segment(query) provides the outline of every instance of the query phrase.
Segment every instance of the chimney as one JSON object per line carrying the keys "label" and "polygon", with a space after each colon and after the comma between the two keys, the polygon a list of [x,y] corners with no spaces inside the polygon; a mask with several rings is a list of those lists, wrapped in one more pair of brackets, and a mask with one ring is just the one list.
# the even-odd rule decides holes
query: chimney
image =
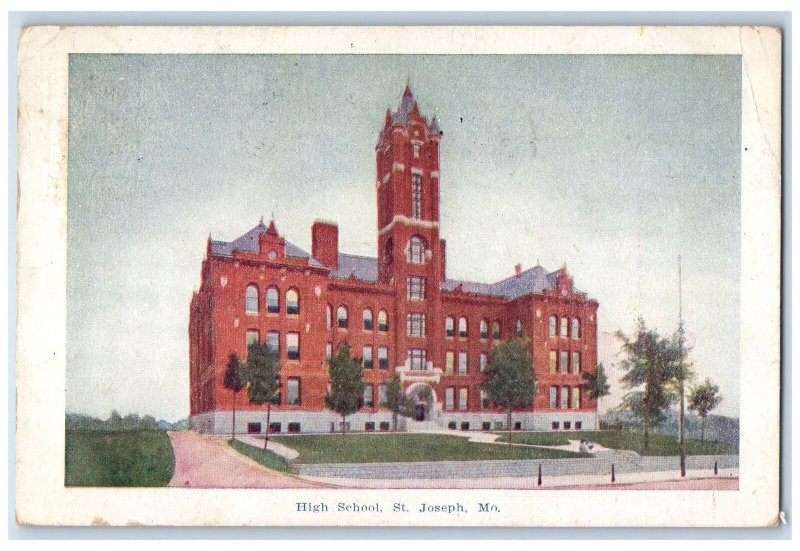
{"label": "chimney", "polygon": [[331,269],[336,269],[338,266],[338,227],[336,223],[320,220],[316,220],[312,226],[312,256]]}
{"label": "chimney", "polygon": [[519,277],[522,271],[522,268],[520,263],[517,263],[514,268],[516,277]]}

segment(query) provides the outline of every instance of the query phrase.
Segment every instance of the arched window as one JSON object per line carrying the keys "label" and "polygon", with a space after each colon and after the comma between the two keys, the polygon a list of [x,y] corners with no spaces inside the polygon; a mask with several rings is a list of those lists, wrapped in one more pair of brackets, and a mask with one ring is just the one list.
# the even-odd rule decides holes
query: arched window
{"label": "arched window", "polygon": [[492,338],[498,341],[501,337],[501,327],[499,321],[495,321],[493,322],[492,331]]}
{"label": "arched window", "polygon": [[299,297],[298,293],[296,289],[289,289],[286,294],[286,310],[288,314],[299,314]]}
{"label": "arched window", "polygon": [[523,328],[521,320],[517,319],[516,322],[515,327],[517,337],[521,337],[523,333]]}
{"label": "arched window", "polygon": [[389,238],[386,243],[384,247],[384,258],[387,265],[391,265],[393,262],[393,254],[394,250],[393,239]]}
{"label": "arched window", "polygon": [[563,339],[564,338],[568,337],[568,320],[566,317],[562,317],[564,318],[561,318],[560,329],[560,335]]}
{"label": "arched window", "polygon": [[372,331],[373,327],[373,320],[372,311],[369,309],[364,309],[363,314],[363,326],[364,330]]}
{"label": "arched window", "polygon": [[246,313],[258,313],[258,305],[259,301],[258,296],[258,287],[254,284],[250,284],[246,289]]}
{"label": "arched window", "polygon": [[571,322],[571,335],[573,339],[579,339],[580,337],[580,322],[578,318],[573,318]]}
{"label": "arched window", "polygon": [[337,312],[338,327],[345,329],[348,327],[348,315],[347,308],[343,305],[338,307]]}
{"label": "arched window", "polygon": [[453,337],[454,335],[454,321],[452,317],[447,317],[445,320],[445,333],[447,337]]}
{"label": "arched window", "polygon": [[326,318],[326,330],[330,331],[332,326],[332,308],[329,303],[328,305],[327,303],[325,312]]}
{"label": "arched window", "polygon": [[425,249],[426,249],[424,240],[420,237],[415,235],[410,239],[409,246],[409,262],[413,264],[423,264],[425,261]]}
{"label": "arched window", "polygon": [[267,289],[266,297],[267,313],[278,313],[280,310],[279,297],[279,293],[277,287],[272,286]]}
{"label": "arched window", "polygon": [[378,314],[378,330],[381,332],[388,332],[388,316],[385,310],[380,310]]}
{"label": "arched window", "polygon": [[554,315],[549,317],[549,336],[551,337],[555,337],[557,333],[557,317]]}
{"label": "arched window", "polygon": [[488,339],[489,334],[488,333],[488,324],[485,319],[481,319],[480,322],[479,326],[480,338],[483,339]]}
{"label": "arched window", "polygon": [[467,320],[465,317],[461,317],[458,322],[459,336],[459,337],[464,338],[468,337],[467,336]]}

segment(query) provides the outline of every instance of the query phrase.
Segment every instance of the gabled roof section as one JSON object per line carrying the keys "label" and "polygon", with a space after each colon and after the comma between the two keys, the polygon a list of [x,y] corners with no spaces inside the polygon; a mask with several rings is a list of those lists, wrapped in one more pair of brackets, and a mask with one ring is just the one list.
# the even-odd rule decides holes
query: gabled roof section
{"label": "gabled roof section", "polygon": [[330,277],[338,279],[348,279],[351,275],[357,280],[369,282],[378,282],[378,262],[376,258],[340,253],[338,256],[338,268],[330,273]]}
{"label": "gabled roof section", "polygon": [[[536,266],[515,275],[492,284],[447,279],[442,282],[440,289],[447,291],[455,291],[460,288],[461,292],[489,296],[501,297],[511,300],[533,293],[541,293],[547,290],[556,290],[556,281],[559,271],[549,272],[541,266]],[[581,293],[576,288],[574,293]]]}
{"label": "gabled roof section", "polygon": [[[264,233],[269,233],[273,235],[279,235],[272,220],[268,228],[262,221],[253,228],[238,238],[230,242],[211,240],[211,251],[214,256],[224,256],[228,257],[232,256],[234,251],[255,253],[259,252],[259,244],[260,236]],[[291,243],[287,240],[284,240],[284,256],[289,257],[303,259],[307,259],[312,267],[325,268],[325,266],[303,249]]]}

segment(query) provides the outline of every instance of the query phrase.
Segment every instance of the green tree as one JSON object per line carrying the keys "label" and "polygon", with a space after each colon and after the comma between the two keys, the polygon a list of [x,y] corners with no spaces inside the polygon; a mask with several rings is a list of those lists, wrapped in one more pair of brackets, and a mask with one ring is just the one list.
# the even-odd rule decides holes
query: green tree
{"label": "green tree", "polygon": [[363,368],[361,360],[350,358],[350,345],[345,343],[339,346],[336,353],[328,361],[328,368],[330,384],[330,388],[325,397],[326,407],[342,416],[342,435],[346,433],[346,417],[358,410],[363,391]]}
{"label": "green tree", "polygon": [[269,439],[271,404],[278,404],[280,400],[280,381],[279,377],[281,368],[279,357],[263,343],[254,342],[248,345],[248,356],[242,372],[244,383],[247,389],[250,404],[260,405],[267,404],[267,414],[264,449],[266,450]]}
{"label": "green tree", "polygon": [[709,413],[721,403],[722,397],[719,393],[719,386],[715,384],[707,377],[704,382],[691,390],[689,397],[689,410],[697,412],[701,419],[701,441],[704,441],[705,420]]}
{"label": "green tree", "polygon": [[621,407],[630,411],[642,420],[643,428],[643,437],[642,450],[647,450],[650,429],[659,425],[665,418],[664,412],[677,397],[673,384],[677,377],[680,352],[671,340],[662,338],[656,330],[648,330],[643,319],[639,318],[634,338],[630,338],[619,330],[616,335],[622,342],[622,350],[626,357],[620,364],[625,373],[621,380],[631,391],[623,399]]}
{"label": "green tree", "polygon": [[607,376],[601,362],[594,371],[586,371],[581,374],[584,381],[581,386],[582,390],[586,393],[589,399],[596,402],[599,417],[599,400],[603,397],[607,396],[610,392],[610,386],[607,381]]}
{"label": "green tree", "polygon": [[236,353],[232,352],[229,355],[223,381],[225,388],[231,390],[233,394],[232,427],[232,439],[235,439],[236,413],[236,399],[237,395],[244,387],[244,382],[241,375],[242,368],[240,360]]}
{"label": "green tree", "polygon": [[391,378],[386,381],[386,407],[392,412],[393,424],[393,430],[397,431],[398,418],[401,413],[406,414],[409,405],[409,401],[402,388],[402,384],[398,375],[394,374]]}
{"label": "green tree", "polygon": [[673,337],[673,347],[677,353],[677,363],[675,368],[673,385],[679,399],[678,423],[680,468],[681,476],[686,476],[685,424],[685,391],[686,385],[693,376],[691,363],[687,359],[688,351],[685,345],[685,336],[683,322],[680,320],[678,330]]}
{"label": "green tree", "polygon": [[523,408],[532,405],[537,389],[536,381],[534,376],[532,359],[525,345],[526,341],[521,338],[514,338],[500,344],[493,349],[490,361],[486,366],[487,379],[480,386],[497,406],[506,409],[507,414],[508,444],[511,445],[512,415],[513,408]]}

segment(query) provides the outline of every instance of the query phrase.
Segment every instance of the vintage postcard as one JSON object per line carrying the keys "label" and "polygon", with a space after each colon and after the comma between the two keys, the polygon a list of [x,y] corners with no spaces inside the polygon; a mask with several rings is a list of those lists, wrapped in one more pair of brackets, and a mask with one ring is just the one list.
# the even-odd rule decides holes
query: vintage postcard
{"label": "vintage postcard", "polygon": [[16,508],[19,523],[39,525],[447,526],[771,526],[779,516],[781,34],[774,28],[732,27],[245,27],[31,27],[19,36],[19,106]]}

